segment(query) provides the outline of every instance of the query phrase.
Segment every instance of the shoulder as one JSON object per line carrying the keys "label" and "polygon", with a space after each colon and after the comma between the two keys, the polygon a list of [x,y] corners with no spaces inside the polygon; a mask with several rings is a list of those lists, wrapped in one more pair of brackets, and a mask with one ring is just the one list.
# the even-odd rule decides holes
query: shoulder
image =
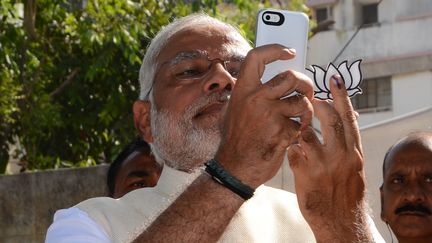
{"label": "shoulder", "polygon": [[254,196],[245,202],[235,214],[223,235],[220,242],[311,242],[315,242],[313,234],[310,228],[304,219],[298,206],[296,195],[287,191],[269,187],[263,185],[256,189]]}
{"label": "shoulder", "polygon": [[248,211],[250,210],[257,211],[257,208],[261,212],[270,216],[272,215],[280,219],[285,222],[292,222],[293,221],[298,222],[305,223],[305,222],[299,208],[296,195],[293,193],[279,189],[274,188],[265,186],[260,186],[256,191],[253,197],[244,203],[240,210],[241,211]]}
{"label": "shoulder", "polygon": [[93,242],[97,243],[102,242],[110,242],[110,240],[103,228],[90,218],[88,214],[76,207],[71,207],[73,208],[59,210],[55,213],[54,217],[54,221],[48,229],[46,237],[46,243],[57,242]]}
{"label": "shoulder", "polygon": [[280,189],[274,188],[263,185],[259,187],[258,187],[253,197],[257,200],[264,200],[269,201],[272,203],[278,203],[289,204],[290,207],[294,207],[298,208],[298,206],[296,194]]}

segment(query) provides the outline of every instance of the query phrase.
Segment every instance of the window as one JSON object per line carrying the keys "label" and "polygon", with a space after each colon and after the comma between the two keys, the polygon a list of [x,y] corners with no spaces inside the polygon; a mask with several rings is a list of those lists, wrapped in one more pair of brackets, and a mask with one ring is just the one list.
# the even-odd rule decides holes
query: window
{"label": "window", "polygon": [[317,8],[315,10],[315,17],[317,22],[317,26],[315,31],[314,32],[324,31],[325,30],[329,30],[332,24],[334,23],[333,18],[333,10],[332,6],[327,6],[323,7]]}
{"label": "window", "polygon": [[363,93],[352,98],[352,102],[355,109],[362,113],[367,112],[374,112],[387,111],[392,108],[391,81],[391,77],[380,77],[382,78],[367,79],[363,80],[361,86]]}
{"label": "window", "polygon": [[368,25],[376,23],[378,23],[378,3],[376,3],[374,4],[363,5],[362,8],[362,24],[364,25]]}
{"label": "window", "polygon": [[320,23],[328,19],[328,9],[326,8],[318,8],[320,9],[316,9],[316,15],[317,23]]}

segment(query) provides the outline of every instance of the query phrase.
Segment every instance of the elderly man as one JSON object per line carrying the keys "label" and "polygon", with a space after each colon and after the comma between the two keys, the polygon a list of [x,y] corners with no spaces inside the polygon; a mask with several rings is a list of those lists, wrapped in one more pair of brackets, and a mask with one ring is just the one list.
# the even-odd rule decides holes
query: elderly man
{"label": "elderly man", "polygon": [[383,168],[383,174],[384,180],[382,186],[380,187],[382,208],[381,215],[382,220],[390,226],[400,243],[405,243],[412,242],[421,243],[432,242],[432,132],[418,132],[408,135],[399,141],[389,149],[384,159]]}
{"label": "elderly man", "polygon": [[[94,242],[217,242],[316,242],[370,242],[380,237],[364,210],[364,181],[363,160],[355,113],[352,108],[340,77],[334,77],[330,84],[335,103],[313,100],[313,89],[311,80],[299,73],[292,71],[281,73],[263,85],[260,80],[265,64],[278,60],[295,59],[295,51],[275,44],[253,49],[234,27],[202,14],[182,18],[165,27],[152,41],[144,58],[140,72],[141,94],[133,108],[135,125],[145,140],[150,143],[157,160],[166,164],[156,187],[139,189],[129,193],[120,199],[98,198],[85,201],[69,209],[58,211],[47,235],[47,242],[89,239]],[[280,167],[287,149],[291,167],[294,171],[297,195],[261,185],[273,177]],[[314,111],[321,122],[324,145],[320,142],[309,125]],[[296,90],[302,94],[281,100],[280,98]],[[300,117],[301,123],[294,121],[293,117]]]}

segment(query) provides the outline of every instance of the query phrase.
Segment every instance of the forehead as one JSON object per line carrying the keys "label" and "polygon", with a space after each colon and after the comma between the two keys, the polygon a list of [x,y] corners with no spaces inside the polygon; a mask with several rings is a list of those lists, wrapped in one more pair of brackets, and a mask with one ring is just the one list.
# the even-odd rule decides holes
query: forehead
{"label": "forehead", "polygon": [[155,160],[150,154],[141,152],[142,151],[134,151],[134,152],[130,154],[122,164],[118,175],[127,173],[133,170],[151,168],[156,165],[157,162]]}
{"label": "forehead", "polygon": [[246,41],[237,33],[233,30],[225,26],[219,26],[199,25],[194,28],[186,28],[173,35],[167,42],[159,54],[156,60],[158,64],[159,64],[169,61],[180,53],[194,52],[198,51],[207,53],[210,58],[217,58],[234,55],[237,56],[245,56],[250,48]]}
{"label": "forehead", "polygon": [[386,164],[386,172],[390,172],[396,170],[423,169],[432,168],[432,139],[427,140],[423,140],[411,141],[399,144],[392,149],[387,158],[385,162]]}

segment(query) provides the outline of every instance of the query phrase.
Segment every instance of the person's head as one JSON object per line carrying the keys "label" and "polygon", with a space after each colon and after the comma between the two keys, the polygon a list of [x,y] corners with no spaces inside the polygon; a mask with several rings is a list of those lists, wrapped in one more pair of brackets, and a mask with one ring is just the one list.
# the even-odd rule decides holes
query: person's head
{"label": "person's head", "polygon": [[146,142],[139,138],[127,145],[111,164],[108,171],[107,182],[110,197],[117,198],[121,197],[131,191],[145,187],[153,187],[156,185],[162,170],[162,166],[158,164],[152,154],[149,146]]}
{"label": "person's head", "polygon": [[400,242],[432,242],[432,132],[417,132],[409,135],[403,138],[390,148],[385,156],[383,166],[383,185],[380,187],[382,208],[381,215],[382,220],[388,224],[391,228]]}
{"label": "person's head", "polygon": [[244,58],[251,47],[235,28],[218,20],[203,14],[194,14],[177,20],[162,29],[152,41],[143,60],[140,72],[140,100],[134,103],[134,117],[136,126],[147,142],[151,143],[152,150],[158,160],[162,161],[175,168],[186,171],[191,171],[205,161],[213,157],[220,142],[220,119],[225,109],[229,94],[235,83],[238,72]]}

